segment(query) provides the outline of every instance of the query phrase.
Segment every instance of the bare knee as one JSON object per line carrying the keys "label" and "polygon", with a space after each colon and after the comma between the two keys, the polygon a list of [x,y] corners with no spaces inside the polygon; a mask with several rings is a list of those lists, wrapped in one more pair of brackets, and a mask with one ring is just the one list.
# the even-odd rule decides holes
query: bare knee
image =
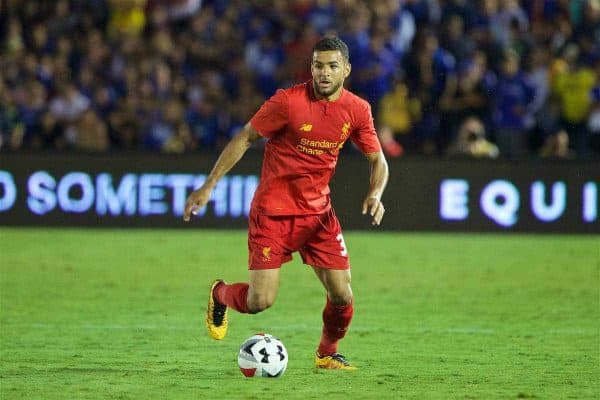
{"label": "bare knee", "polygon": [[275,299],[274,296],[264,295],[256,295],[248,297],[247,302],[248,311],[253,314],[261,312],[267,309],[273,305]]}
{"label": "bare knee", "polygon": [[247,300],[247,307],[249,312],[254,314],[263,311],[272,306],[277,295],[279,284],[279,269],[268,269],[264,270],[250,270],[250,285]]}
{"label": "bare knee", "polygon": [[328,297],[331,303],[338,305],[347,305],[352,303],[353,297],[352,291],[348,286],[348,289],[339,291],[335,290],[336,291],[328,291]]}

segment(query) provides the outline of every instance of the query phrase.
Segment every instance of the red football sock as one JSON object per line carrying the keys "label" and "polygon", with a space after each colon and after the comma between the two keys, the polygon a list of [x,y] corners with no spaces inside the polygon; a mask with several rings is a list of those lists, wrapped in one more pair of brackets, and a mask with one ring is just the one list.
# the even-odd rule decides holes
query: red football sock
{"label": "red football sock", "polygon": [[323,311],[323,322],[324,322],[321,340],[317,351],[321,355],[329,355],[337,353],[338,343],[345,335],[353,315],[353,307],[352,302],[346,305],[336,305],[330,302],[328,297],[326,305]]}
{"label": "red football sock", "polygon": [[230,284],[220,283],[213,291],[215,299],[219,302],[241,313],[249,313],[247,305],[247,295],[249,287],[249,284],[245,283],[238,283]]}

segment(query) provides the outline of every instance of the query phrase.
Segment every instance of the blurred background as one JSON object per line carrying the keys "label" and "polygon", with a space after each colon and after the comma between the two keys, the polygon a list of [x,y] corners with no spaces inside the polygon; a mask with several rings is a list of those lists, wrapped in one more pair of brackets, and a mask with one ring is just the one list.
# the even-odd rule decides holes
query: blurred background
{"label": "blurred background", "polygon": [[337,34],[349,45],[353,70],[346,87],[370,101],[385,152],[391,158],[414,154],[431,156],[462,155],[491,158],[599,158],[600,152],[600,0],[292,0],[239,1],[235,0],[2,0],[0,23],[0,151],[43,150],[106,152],[125,150],[174,153],[217,152],[276,89],[310,79],[309,65],[312,45],[323,35]]}

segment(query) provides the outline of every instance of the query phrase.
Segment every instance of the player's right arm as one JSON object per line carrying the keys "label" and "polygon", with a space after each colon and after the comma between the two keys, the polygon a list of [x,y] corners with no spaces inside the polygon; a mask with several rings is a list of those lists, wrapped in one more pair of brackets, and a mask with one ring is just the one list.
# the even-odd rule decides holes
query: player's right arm
{"label": "player's right arm", "polygon": [[246,125],[241,132],[236,135],[227,145],[219,157],[208,177],[202,186],[190,194],[186,202],[184,212],[183,218],[186,222],[190,220],[191,215],[196,213],[200,209],[205,206],[209,199],[212,191],[221,177],[227,173],[241,158],[253,142],[262,137],[271,138],[280,131],[287,124],[288,118],[288,98],[286,92],[280,89],[269,99],[263,104],[257,112]]}
{"label": "player's right arm", "polygon": [[206,205],[216,184],[242,157],[251,145],[254,142],[262,137],[248,122],[243,129],[237,134],[232,139],[226,146],[220,155],[203,185],[191,193],[187,199],[185,206],[183,217],[184,221],[188,222],[193,214]]}

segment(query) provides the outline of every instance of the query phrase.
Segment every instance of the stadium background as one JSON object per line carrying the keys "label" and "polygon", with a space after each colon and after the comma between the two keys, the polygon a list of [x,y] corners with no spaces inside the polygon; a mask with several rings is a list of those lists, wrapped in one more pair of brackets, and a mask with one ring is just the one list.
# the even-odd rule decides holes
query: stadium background
{"label": "stadium background", "polygon": [[[67,199],[41,213],[32,211],[30,173],[41,169],[53,176],[46,191],[54,191],[68,172],[101,173],[102,169],[89,170],[100,157],[130,159],[110,171],[112,189],[117,190],[123,176],[133,170],[143,174],[144,153],[179,155],[163,158],[164,168],[149,164],[150,170],[168,175],[176,171],[192,174],[206,173],[214,156],[275,89],[309,79],[310,49],[320,35],[338,34],[349,44],[353,71],[346,86],[371,102],[381,142],[393,168],[387,203],[394,204],[386,229],[494,230],[586,232],[597,231],[598,171],[600,127],[600,4],[596,1],[475,1],[340,1],[318,0],[276,1],[179,0],[9,1],[1,2],[0,148],[3,173],[0,183],[0,211],[5,224],[117,224],[119,220],[107,221],[91,211],[85,219],[63,202],[86,202],[85,182],[73,181],[65,190]],[[444,199],[443,180],[467,181],[461,195],[471,208],[482,208],[478,199],[488,184],[506,186],[489,194],[492,208],[511,207],[523,216],[518,223],[503,224],[484,210],[470,211],[483,217],[466,217],[467,208],[446,219],[443,207],[453,200]],[[349,195],[337,199],[351,229],[365,226],[352,217],[350,198],[361,198],[361,189],[340,172],[338,188]],[[355,147],[345,146],[340,169],[363,173]],[[261,144],[251,151],[242,174],[256,176],[259,170]],[[121,221],[121,225],[154,226],[159,220],[134,221],[131,215]],[[530,203],[536,195],[538,204],[551,213],[539,219]],[[232,219],[223,214],[222,226],[242,226],[243,218]],[[61,166],[61,158],[75,167],[70,169]],[[53,152],[52,162],[39,154]],[[502,159],[496,165],[480,159]],[[151,201],[166,201],[166,193]],[[215,214],[209,209],[207,221]]]}
{"label": "stadium background", "polygon": [[[598,206],[600,107],[599,97],[600,6],[598,0],[292,0],[288,1],[198,0],[0,0],[0,397],[56,399],[139,398],[336,398],[387,399],[410,398],[600,398],[600,367]],[[208,282],[218,276],[233,281],[247,280],[245,214],[260,170],[261,146],[252,149],[217,189],[204,215],[185,225],[180,216],[184,195],[201,182],[225,143],[275,89],[307,79],[311,45],[321,34],[338,33],[350,46],[353,72],[347,86],[370,101],[392,175],[383,200],[387,210],[382,229],[375,230],[358,214],[368,175],[367,163],[350,144],[345,146],[331,190],[352,258],[356,314],[342,350],[361,368],[355,375],[331,374],[313,369],[314,346],[320,334],[323,291],[312,274],[296,259],[282,269],[281,292],[273,309],[254,316],[231,314],[229,338],[216,344],[205,335],[202,315]],[[281,337],[291,356],[286,376],[273,382],[243,380],[235,362],[238,346],[247,337],[263,330]]]}

